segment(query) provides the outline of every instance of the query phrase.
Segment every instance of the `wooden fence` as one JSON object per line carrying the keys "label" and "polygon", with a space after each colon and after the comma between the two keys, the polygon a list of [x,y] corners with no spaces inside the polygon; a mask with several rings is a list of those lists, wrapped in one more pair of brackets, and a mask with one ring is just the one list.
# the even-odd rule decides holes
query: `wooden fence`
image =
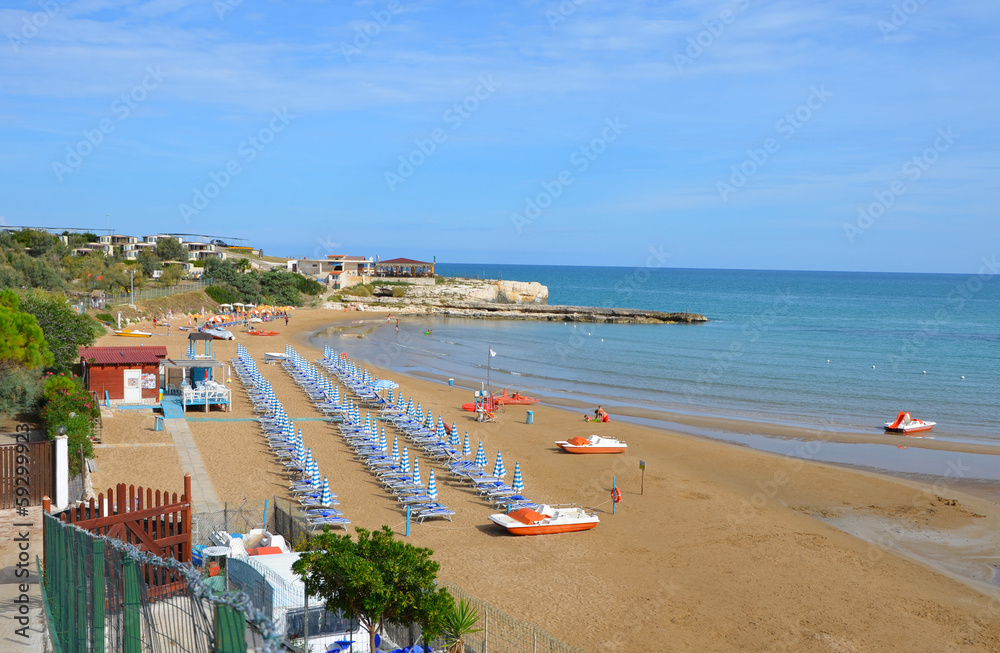
{"label": "wooden fence", "polygon": [[54,441],[49,441],[7,444],[0,445],[0,509],[14,508],[19,505],[33,506],[43,504],[43,497],[54,495]]}

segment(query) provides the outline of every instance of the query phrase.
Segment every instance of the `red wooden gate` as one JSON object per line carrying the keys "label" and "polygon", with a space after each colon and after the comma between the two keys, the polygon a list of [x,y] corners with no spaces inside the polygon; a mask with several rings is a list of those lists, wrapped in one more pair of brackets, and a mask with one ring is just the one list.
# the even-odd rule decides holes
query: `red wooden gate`
{"label": "red wooden gate", "polygon": [[[191,475],[184,474],[184,491],[181,496],[131,485],[118,484],[114,492],[109,488],[106,495],[102,493],[87,503],[81,503],[60,514],[61,520],[93,533],[121,540],[162,558],[172,558],[181,562],[191,562]],[[147,590],[150,599],[171,595],[186,588],[185,581],[161,568],[155,574],[150,565],[144,565],[146,577]],[[45,512],[51,511],[47,497],[43,504]]]}

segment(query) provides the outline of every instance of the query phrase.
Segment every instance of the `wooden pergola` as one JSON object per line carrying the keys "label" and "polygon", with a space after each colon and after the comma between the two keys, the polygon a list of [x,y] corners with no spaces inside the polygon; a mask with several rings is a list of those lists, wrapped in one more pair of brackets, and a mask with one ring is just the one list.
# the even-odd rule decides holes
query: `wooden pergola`
{"label": "wooden pergola", "polygon": [[434,262],[429,262],[417,261],[412,259],[404,258],[397,258],[378,262],[376,265],[376,275],[380,277],[434,277]]}

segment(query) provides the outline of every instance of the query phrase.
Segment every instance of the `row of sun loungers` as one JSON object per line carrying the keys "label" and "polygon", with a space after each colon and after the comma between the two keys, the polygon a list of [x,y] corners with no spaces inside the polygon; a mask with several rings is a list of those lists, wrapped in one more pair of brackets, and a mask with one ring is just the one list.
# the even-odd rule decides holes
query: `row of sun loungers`
{"label": "row of sun loungers", "polygon": [[[345,396],[341,398],[339,386],[315,366],[310,364],[292,348],[287,347],[285,368],[317,407],[323,406],[343,417],[338,426],[342,437],[388,492],[396,496],[402,510],[408,508],[412,516],[419,524],[428,519],[451,519],[455,512],[437,500],[437,492],[432,472],[429,485],[425,487],[419,475],[419,461],[415,459],[413,467],[409,466],[408,453],[405,459],[398,454],[398,447],[391,453],[385,440],[385,425],[390,414],[388,402],[379,394],[378,381],[365,374],[358,374],[354,371],[332,371],[345,388]],[[428,438],[423,450],[429,456],[441,459],[450,459],[460,457],[459,453],[444,446],[435,438],[433,442]],[[381,418],[372,419],[370,411],[361,419],[360,405],[379,410]],[[381,438],[378,430],[380,420],[382,424]]]}
{"label": "row of sun loungers", "polygon": [[320,475],[318,466],[312,457],[311,450],[306,450],[303,443],[301,429],[296,433],[295,428],[275,394],[271,385],[258,370],[255,362],[242,345],[237,346],[237,358],[232,360],[233,370],[243,386],[259,422],[267,444],[289,476],[291,494],[299,503],[306,521],[311,527],[336,526],[345,528],[351,523],[338,508],[339,504],[336,495],[330,492],[328,480]]}

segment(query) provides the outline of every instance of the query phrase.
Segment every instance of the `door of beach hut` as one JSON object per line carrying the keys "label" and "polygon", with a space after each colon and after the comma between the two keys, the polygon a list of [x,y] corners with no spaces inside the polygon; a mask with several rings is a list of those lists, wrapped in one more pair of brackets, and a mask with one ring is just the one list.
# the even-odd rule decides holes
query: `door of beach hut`
{"label": "door of beach hut", "polygon": [[142,390],[141,383],[142,369],[126,369],[123,371],[124,377],[124,388],[123,399],[124,403],[141,403],[142,399]]}

